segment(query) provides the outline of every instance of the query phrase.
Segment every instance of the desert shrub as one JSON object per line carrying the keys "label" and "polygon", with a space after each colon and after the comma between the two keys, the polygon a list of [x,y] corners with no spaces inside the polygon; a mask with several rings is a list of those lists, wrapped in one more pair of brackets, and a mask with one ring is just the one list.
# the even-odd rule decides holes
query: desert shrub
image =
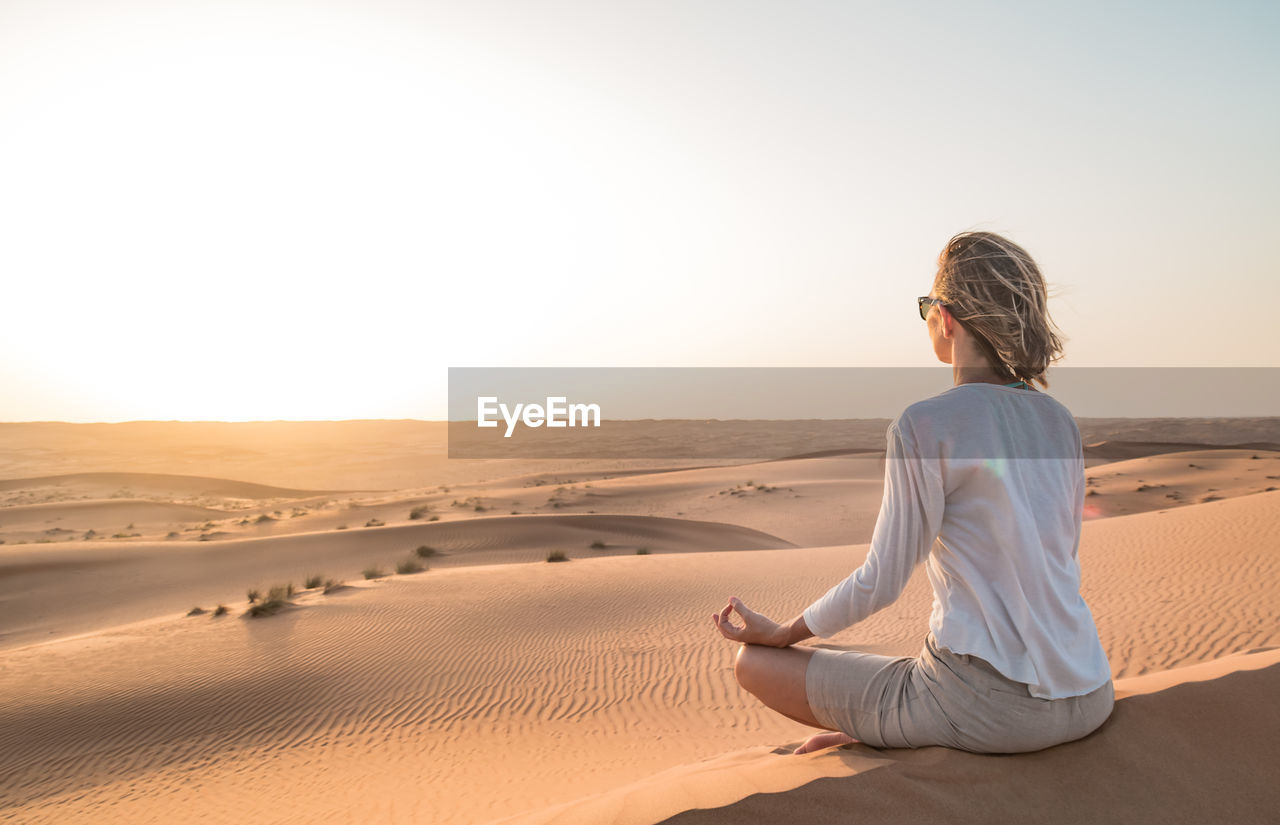
{"label": "desert shrub", "polygon": [[595,540],[590,543],[590,549],[606,549],[606,542],[599,540]]}
{"label": "desert shrub", "polygon": [[478,512],[482,512],[487,511],[485,507],[479,504],[478,504],[474,506],[474,511]]}
{"label": "desert shrub", "polygon": [[428,521],[434,522],[439,520],[439,515],[434,515],[433,513],[428,519]]}
{"label": "desert shrub", "polygon": [[549,562],[563,562],[568,561],[567,556],[561,551],[552,551],[547,554],[546,561]]}
{"label": "desert shrub", "polygon": [[365,527],[369,527],[384,526],[385,522],[382,521],[376,518],[372,518],[365,523]]}
{"label": "desert shrub", "polygon": [[412,509],[409,514],[409,520],[420,520],[426,515],[427,515],[430,509],[429,505],[420,505]]}
{"label": "desert shrub", "polygon": [[348,525],[344,524],[341,524],[336,527],[337,530],[344,530],[348,529]]}
{"label": "desert shrub", "polygon": [[261,598],[261,594],[259,590],[254,588],[247,590],[246,594],[248,602],[252,604]]}
{"label": "desert shrub", "polygon": [[250,606],[246,613],[251,617],[256,618],[271,615],[282,609],[288,604],[287,600],[279,598],[267,598]]}
{"label": "desert shrub", "polygon": [[336,580],[331,578],[324,581],[323,593],[328,594],[342,587],[342,584]]}
{"label": "desert shrub", "polygon": [[[170,531],[166,536],[167,539],[171,539],[180,537],[180,534],[176,531]],[[86,538],[90,538],[87,535]]]}
{"label": "desert shrub", "polygon": [[1086,492],[1085,496],[1096,496],[1100,494],[1098,490],[1091,488]]}
{"label": "desert shrub", "polygon": [[227,606],[221,604],[214,610],[212,615],[216,617],[226,615],[229,611]]}
{"label": "desert shrub", "polygon": [[651,553],[648,547],[641,547],[636,550],[636,555],[647,555]]}
{"label": "desert shrub", "polygon": [[190,616],[200,615],[206,612],[202,607],[195,606],[185,615]]}
{"label": "desert shrub", "polygon": [[430,558],[439,556],[440,552],[434,547],[426,545],[421,545],[414,551],[419,558]]}
{"label": "desert shrub", "polygon": [[415,558],[411,557],[396,563],[396,573],[401,575],[410,574],[421,572],[425,569]]}
{"label": "desert shrub", "polygon": [[265,514],[260,514],[253,522],[259,524],[263,523],[272,522],[276,520],[269,515]]}
{"label": "desert shrub", "polygon": [[372,566],[362,570],[363,577],[367,580],[383,577],[385,574],[378,566]]}
{"label": "desert shrub", "polygon": [[305,580],[304,585],[306,589],[313,589],[321,586],[324,580],[322,575],[317,574],[309,575]]}

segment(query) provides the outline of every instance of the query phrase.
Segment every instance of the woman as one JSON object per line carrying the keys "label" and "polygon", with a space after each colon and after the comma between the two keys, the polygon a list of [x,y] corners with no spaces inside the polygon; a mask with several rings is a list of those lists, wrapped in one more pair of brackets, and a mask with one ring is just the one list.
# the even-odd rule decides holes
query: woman
{"label": "woman", "polygon": [[[1080,594],[1079,546],[1084,492],[1083,456],[1080,432],[1066,406],[1033,387],[1062,349],[1048,313],[1045,283],[1034,261],[1021,247],[996,234],[975,231],[953,237],[942,252],[930,295],[917,299],[938,359],[953,365],[954,387],[908,406],[889,427],[883,498],[866,562],[787,624],[778,624],[734,598],[711,620],[724,637],[740,644],[734,668],[739,683],[769,707],[797,721],[830,732],[810,737],[795,754],[858,741],[876,747],[946,746],[981,753],[1011,753],[1037,750],[1086,736],[1110,717],[1115,689],[1091,612]],[[829,637],[894,602],[919,563],[924,562],[934,594],[928,634],[918,657],[896,657],[795,645],[813,636]]]}

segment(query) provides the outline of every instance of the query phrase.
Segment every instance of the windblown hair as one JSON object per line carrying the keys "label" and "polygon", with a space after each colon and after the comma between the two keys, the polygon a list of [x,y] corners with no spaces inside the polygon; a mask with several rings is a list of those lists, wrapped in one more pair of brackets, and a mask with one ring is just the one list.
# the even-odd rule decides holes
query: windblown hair
{"label": "windblown hair", "polygon": [[975,338],[994,370],[1008,381],[1038,382],[1046,389],[1049,385],[1044,373],[1050,363],[1061,359],[1062,341],[1048,311],[1046,285],[1037,265],[1022,247],[997,234],[981,231],[962,233],[951,238],[939,258],[934,290],[953,314]]}

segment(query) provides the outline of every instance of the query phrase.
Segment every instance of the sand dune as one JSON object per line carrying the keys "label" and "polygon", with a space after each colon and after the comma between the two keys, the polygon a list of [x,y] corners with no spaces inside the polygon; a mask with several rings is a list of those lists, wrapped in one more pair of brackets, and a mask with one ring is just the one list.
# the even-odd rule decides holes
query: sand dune
{"label": "sand dune", "polygon": [[[779,459],[738,465],[638,471],[616,470],[602,476],[582,473],[554,475],[552,482],[526,477],[450,487],[449,492],[350,505],[350,512],[316,513],[308,523],[314,529],[343,522],[360,524],[365,517],[403,523],[412,507],[425,504],[443,519],[466,518],[474,504],[496,511],[541,512],[606,512],[689,518],[738,524],[775,535],[802,546],[869,542],[883,491],[884,451],[874,452],[844,452],[823,458]],[[1092,492],[1087,502],[1086,519],[1171,508],[1204,500],[1263,492],[1280,481],[1280,452],[1202,450],[1092,465],[1086,472]]]}
{"label": "sand dune", "polygon": [[[54,502],[0,507],[0,543],[80,541],[90,529],[94,542],[123,537],[185,541],[273,536],[360,528],[373,521],[391,525],[415,523],[409,514],[424,507],[422,519],[450,521],[497,513],[609,513],[695,519],[739,524],[805,546],[869,541],[882,492],[884,452],[841,452],[822,458],[793,458],[725,466],[535,474],[420,490],[341,493],[244,485],[227,479],[139,474],[98,474],[59,477],[59,484],[17,489],[10,495],[23,502],[52,497]],[[1213,449],[1150,456],[1090,466],[1086,518],[1134,513],[1265,491],[1280,486],[1280,453]],[[145,495],[148,506],[137,504],[143,499],[85,499],[109,495]]]}
{"label": "sand dune", "polygon": [[138,536],[137,529],[168,530],[185,527],[187,523],[198,523],[229,517],[225,511],[204,507],[139,499],[117,499],[113,500],[93,500],[5,507],[0,511],[6,543],[37,542],[41,540],[82,540],[105,539],[117,533]]}
{"label": "sand dune", "polygon": [[[88,424],[53,422],[0,423],[0,478],[23,478],[59,474],[96,472],[185,473],[196,467],[201,474],[287,488],[387,490],[426,488],[441,484],[470,483],[528,473],[606,471],[611,468],[670,467],[671,460],[641,458],[612,461],[577,459],[474,460],[448,457],[447,423],[436,421],[400,420],[362,420],[358,421],[179,422],[149,421]],[[727,459],[696,462],[700,464],[741,463]]]}
{"label": "sand dune", "polygon": [[[1280,787],[1249,766],[1276,763],[1276,746],[1255,737],[1255,721],[1232,708],[1265,706],[1258,721],[1274,730],[1280,723],[1280,711],[1270,697],[1280,691],[1280,649],[1231,655],[1202,665],[1116,680],[1117,706],[1104,726],[1078,741],[1028,755],[981,755],[941,748],[882,750],[854,744],[797,757],[790,754],[800,740],[772,749],[762,746],[675,768],[612,791],[528,814],[502,819],[492,825],[704,825],[825,820],[839,810],[839,821],[898,822],[1114,822],[1120,810],[1126,823],[1267,822],[1280,804]],[[1150,758],[1152,745],[1158,743],[1160,759]]]}
{"label": "sand dune", "polygon": [[[552,549],[574,556],[631,553],[644,546],[654,553],[863,543],[870,540],[881,494],[883,455],[876,459],[847,456],[629,474],[552,486],[498,481],[370,503],[324,499],[300,518],[285,517],[259,524],[240,513],[213,522],[216,511],[160,502],[67,502],[0,509],[7,546],[0,558],[0,647],[9,647],[240,599],[248,588],[301,580],[312,573],[354,580],[371,564],[387,570],[422,544],[441,550],[432,567],[539,561]],[[1280,455],[1211,450],[1137,459],[1089,468],[1086,518],[1168,510],[1214,497],[1254,494],[1280,466]],[[534,512],[516,516],[491,516],[497,504],[519,504]],[[442,521],[410,520],[410,512],[417,504],[428,504]],[[119,532],[149,531],[152,541],[112,539]],[[45,544],[17,544],[25,536],[64,541]],[[1252,544],[1232,543],[1231,553],[1254,553]],[[88,529],[98,529],[98,538],[88,543],[81,538]],[[157,540],[178,531],[179,541]],[[47,524],[65,532],[49,537]],[[604,542],[604,549],[588,549],[594,541]],[[1172,547],[1189,547],[1174,536]],[[31,523],[47,512],[50,521]],[[475,501],[487,510],[476,514]]]}
{"label": "sand dune", "polygon": [[[706,760],[795,744],[809,729],[764,709],[732,680],[732,645],[715,634],[708,617],[731,592],[774,617],[789,617],[860,563],[866,546],[843,546],[580,558],[571,562],[461,566],[355,585],[331,596],[307,592],[295,608],[268,619],[163,617],[76,638],[7,651],[0,677],[0,775],[7,777],[5,810],[28,822],[232,821],[246,818],[318,818],[338,822],[480,822],[549,808]],[[1280,491],[1088,522],[1081,552],[1086,595],[1117,676],[1137,675],[1279,644],[1280,567],[1273,538],[1280,529]],[[928,614],[928,586],[921,568],[898,603],[826,643],[912,656],[918,651]],[[1152,765],[1167,740],[1138,716],[1137,740],[1126,734],[1102,750]],[[904,768],[885,767],[885,778],[911,774],[928,754],[894,754]],[[967,763],[948,762],[935,777],[966,776]],[[918,792],[903,805],[928,806],[934,792]],[[1268,683],[1226,696],[1252,696],[1274,686]],[[209,543],[208,550],[228,550],[232,543]],[[1049,797],[1057,786],[1038,778]]]}
{"label": "sand dune", "polygon": [[807,546],[869,541],[883,490],[884,450],[878,452],[820,458],[783,459],[729,466],[679,469],[639,474],[621,473],[612,478],[566,484],[534,490],[541,498],[532,498],[530,490],[495,483],[485,488],[485,501],[505,501],[509,499],[542,512],[582,512],[596,509],[616,513],[686,518],[731,523],[777,535],[795,544]]}
{"label": "sand dune", "polygon": [[[409,558],[420,544],[440,549],[441,556],[425,561],[433,567],[544,561],[549,550],[561,550],[570,558],[631,554],[643,547],[654,553],[788,547],[786,540],[734,525],[679,519],[618,515],[567,514],[486,517],[456,522],[430,523],[196,543],[122,542],[103,549],[83,542],[7,547],[0,559],[0,648],[67,636],[161,615],[186,612],[193,605],[213,606],[243,599],[246,589],[293,581],[300,588],[306,576],[317,573],[341,579],[359,579],[363,570],[375,565],[390,573],[398,560]],[[593,542],[603,542],[604,548],[591,548]]]}
{"label": "sand dune", "polygon": [[0,480],[0,491],[22,490],[31,495],[40,495],[42,491],[52,495],[62,494],[68,498],[82,493],[101,497],[108,496],[115,492],[130,496],[144,496],[148,494],[164,496],[199,496],[219,498],[250,499],[299,498],[343,491],[294,489],[212,477],[151,473],[123,472],[98,472]]}
{"label": "sand dune", "polygon": [[[289,488],[399,490],[468,483],[532,473],[574,473],[673,466],[672,460],[645,458],[639,451],[627,460],[575,459],[515,459],[495,461],[448,458],[447,426],[443,421],[170,422],[142,421],[107,424],[72,424],[57,422],[0,423],[0,479],[88,472],[186,473],[197,467],[201,474]],[[1086,444],[1127,441],[1161,442],[1179,445],[1276,445],[1278,420],[1274,417],[1230,419],[1077,419]],[[886,421],[808,421],[768,422],[757,458],[774,458],[840,449],[883,450]],[[698,465],[740,464],[740,459],[697,460]],[[752,436],[753,427],[739,435]],[[682,422],[686,428],[701,422]]]}
{"label": "sand dune", "polygon": [[[873,820],[1038,819],[1213,820],[1212,810],[1245,822],[1275,808],[1275,792],[1253,780],[1278,766],[1275,711],[1261,712],[1280,675],[1280,489],[1280,456],[1248,421],[1235,449],[1212,446],[1234,430],[1210,420],[1126,440],[1132,423],[1106,424],[1106,444],[1090,438],[1082,584],[1123,697],[1106,728],[1078,743],[1018,757],[983,757],[942,749],[879,752],[861,745],[793,758],[788,752],[812,731],[766,709],[733,681],[733,645],[718,637],[708,618],[731,593],[775,618],[789,618],[863,561],[878,512],[884,468],[883,444],[752,461],[448,461],[419,422],[329,422],[341,426],[229,425],[172,425],[0,425],[0,471],[14,477],[0,486],[0,650],[0,820],[69,823],[296,821],[417,823],[654,822],[669,816],[769,822],[857,811]],[[915,656],[925,633],[932,594],[920,568],[897,603],[823,644]],[[314,572],[350,582],[336,592],[305,591],[279,616],[243,618],[245,589],[294,581]],[[440,550],[427,572],[364,581],[361,569],[392,566],[424,543]],[[46,450],[2,450],[42,433],[54,440]],[[229,605],[227,616],[184,615],[191,606]],[[568,552],[566,564],[545,563],[549,550]]]}
{"label": "sand dune", "polygon": [[1166,454],[1209,450],[1263,452],[1280,452],[1280,443],[1268,441],[1254,441],[1235,444],[1213,444],[1201,441],[1189,442],[1144,441],[1140,440],[1105,440],[1085,444],[1083,450],[1086,461],[1090,463],[1096,460],[1111,461],[1118,461]]}
{"label": "sand dune", "polygon": [[1280,489],[1280,453],[1255,450],[1198,449],[1115,461],[1086,468],[1086,486],[1085,519],[1180,507],[1190,504],[1271,491]]}

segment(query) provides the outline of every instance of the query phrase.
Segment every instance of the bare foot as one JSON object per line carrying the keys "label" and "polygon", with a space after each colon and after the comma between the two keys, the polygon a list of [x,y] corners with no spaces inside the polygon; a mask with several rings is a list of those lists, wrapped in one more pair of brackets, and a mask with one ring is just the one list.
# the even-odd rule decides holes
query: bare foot
{"label": "bare foot", "polygon": [[812,736],[793,752],[793,755],[803,754],[830,747],[854,743],[859,741],[848,735],[841,732],[827,732]]}

